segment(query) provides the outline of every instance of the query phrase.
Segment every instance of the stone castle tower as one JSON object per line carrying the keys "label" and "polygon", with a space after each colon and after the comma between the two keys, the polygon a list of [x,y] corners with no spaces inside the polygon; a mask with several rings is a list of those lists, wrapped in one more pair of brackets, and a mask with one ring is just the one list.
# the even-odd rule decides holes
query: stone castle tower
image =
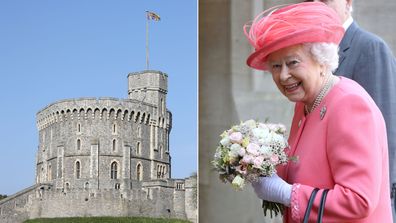
{"label": "stone castle tower", "polygon": [[121,188],[130,189],[133,181],[144,181],[158,179],[166,179],[170,177],[169,135],[171,128],[171,113],[166,109],[167,75],[160,72],[151,71],[149,72],[132,73],[128,75],[129,88],[128,93],[129,99],[99,98],[84,98],[59,101],[49,105],[37,113],[37,124],[39,131],[39,146],[37,156],[36,183],[43,183],[53,182],[57,188],[82,188],[113,189]]}
{"label": "stone castle tower", "polygon": [[[145,71],[128,74],[128,99],[104,98],[83,98],[62,100],[49,105],[37,113],[37,125],[39,132],[39,143],[36,159],[36,184],[0,202],[0,221],[17,222],[22,219],[44,217],[99,216],[135,216],[174,217],[196,221],[197,214],[196,195],[196,179],[171,179],[171,159],[169,151],[169,136],[172,125],[172,117],[166,106],[167,84],[167,74],[157,71]],[[23,217],[14,218],[15,213]]]}

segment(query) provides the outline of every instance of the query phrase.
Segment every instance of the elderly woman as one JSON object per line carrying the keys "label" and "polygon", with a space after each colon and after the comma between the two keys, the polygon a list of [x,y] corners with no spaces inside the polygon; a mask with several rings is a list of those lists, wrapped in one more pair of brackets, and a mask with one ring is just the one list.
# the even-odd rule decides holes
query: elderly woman
{"label": "elderly woman", "polygon": [[284,204],[287,208],[284,217],[284,222],[302,222],[310,196],[314,188],[319,188],[318,196],[314,199],[309,221],[316,222],[320,200],[324,189],[328,189],[327,199],[325,203],[323,222],[378,222],[385,223],[392,222],[389,185],[386,128],[381,112],[365,90],[355,82],[344,77],[336,77],[331,73],[338,67],[338,45],[343,35],[344,31],[336,13],[324,4],[319,2],[305,2],[271,10],[266,12],[245,27],[245,33],[256,51],[246,60],[249,66],[256,69],[269,71],[280,92],[295,104],[294,115],[289,136],[290,156],[298,156],[298,161],[278,168],[278,174],[271,177],[263,178],[252,184],[258,197],[265,200]]}

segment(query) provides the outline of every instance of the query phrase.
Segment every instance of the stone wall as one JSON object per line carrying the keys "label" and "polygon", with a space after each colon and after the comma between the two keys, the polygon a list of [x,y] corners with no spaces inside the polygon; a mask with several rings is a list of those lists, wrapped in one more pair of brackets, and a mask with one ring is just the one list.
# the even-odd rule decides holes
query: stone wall
{"label": "stone wall", "polygon": [[21,191],[4,199],[0,201],[0,223],[16,223],[21,222],[29,218],[28,208],[32,205],[32,201],[39,195],[39,187],[45,187],[48,185],[40,184],[32,186]]}
{"label": "stone wall", "polygon": [[[113,216],[139,216],[165,218],[171,218],[188,219],[193,222],[197,222],[197,204],[190,201],[186,202],[186,196],[184,188],[185,181],[181,179],[176,180],[160,180],[143,182],[133,181],[132,185],[133,189],[89,189],[75,188],[68,190],[60,189],[48,184],[37,184],[5,199],[0,202],[0,222],[5,223],[16,223],[21,222],[27,219],[42,218],[69,217]],[[181,183],[183,189],[176,188],[177,183]],[[195,206],[195,212],[192,210]]]}

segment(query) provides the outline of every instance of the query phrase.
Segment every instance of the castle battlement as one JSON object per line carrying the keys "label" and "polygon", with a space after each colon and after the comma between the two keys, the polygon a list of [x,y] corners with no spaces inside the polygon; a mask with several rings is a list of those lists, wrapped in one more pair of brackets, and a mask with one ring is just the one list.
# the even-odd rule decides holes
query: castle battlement
{"label": "castle battlement", "polygon": [[115,120],[139,122],[147,124],[152,124],[157,125],[162,128],[171,128],[171,114],[168,109],[164,116],[157,113],[157,106],[133,99],[126,99],[106,98],[102,97],[100,98],[84,98],[60,100],[49,105],[37,113],[37,126],[39,130],[41,130],[55,123],[71,120],[97,119],[102,120]]}
{"label": "castle battlement", "polygon": [[196,221],[197,214],[196,195],[196,178],[171,179],[171,162],[169,139],[172,123],[172,115],[166,107],[167,81],[168,75],[159,71],[145,71],[128,74],[128,99],[120,99],[109,97],[65,99],[50,104],[36,114],[39,142],[36,157],[36,184],[0,202],[0,222],[19,222],[28,218],[51,217],[98,216],[141,216],[187,218]]}

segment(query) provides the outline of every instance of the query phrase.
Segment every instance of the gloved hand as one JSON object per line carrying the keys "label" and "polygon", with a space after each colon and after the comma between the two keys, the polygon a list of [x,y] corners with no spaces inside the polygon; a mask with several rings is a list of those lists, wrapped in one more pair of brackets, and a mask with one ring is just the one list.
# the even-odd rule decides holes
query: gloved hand
{"label": "gloved hand", "polygon": [[276,174],[275,174],[270,177],[260,177],[258,181],[254,182],[252,182],[252,185],[257,196],[261,199],[268,201],[277,202],[289,207],[290,205],[291,193],[292,189],[292,185],[287,183]]}

